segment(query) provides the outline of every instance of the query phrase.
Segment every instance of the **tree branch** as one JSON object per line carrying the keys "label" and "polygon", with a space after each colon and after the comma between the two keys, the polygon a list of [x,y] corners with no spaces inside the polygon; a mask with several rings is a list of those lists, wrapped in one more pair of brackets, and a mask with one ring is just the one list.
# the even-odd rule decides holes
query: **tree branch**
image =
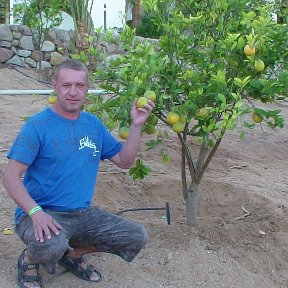
{"label": "tree branch", "polygon": [[182,188],[183,198],[186,199],[188,198],[187,187],[186,169],[186,158],[185,153],[183,148],[182,147],[181,156],[181,172]]}
{"label": "tree branch", "polygon": [[222,138],[221,136],[221,138],[217,140],[214,146],[210,152],[204,163],[199,176],[200,178],[201,179],[212,158],[213,158],[221,142]]}
{"label": "tree branch", "polygon": [[200,151],[198,155],[198,158],[196,164],[197,177],[196,181],[199,183],[204,173],[204,169],[203,168],[205,159],[208,149],[208,140],[207,142],[209,135],[208,137],[206,136],[202,143]]}
{"label": "tree branch", "polygon": [[[182,145],[182,150],[184,150],[185,155],[187,159],[188,166],[191,177],[191,179],[195,178],[195,174],[196,172],[195,168],[193,164],[193,160],[189,149],[186,144],[186,138],[185,141],[180,133],[177,133],[177,135]],[[185,135],[185,131],[184,129],[184,133]],[[187,127],[184,128],[187,129]]]}

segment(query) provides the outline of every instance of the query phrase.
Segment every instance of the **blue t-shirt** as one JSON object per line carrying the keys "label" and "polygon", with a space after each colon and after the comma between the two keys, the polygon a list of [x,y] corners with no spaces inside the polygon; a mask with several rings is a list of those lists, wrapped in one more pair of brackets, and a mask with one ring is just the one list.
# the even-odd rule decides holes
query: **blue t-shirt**
{"label": "blue t-shirt", "polygon": [[[29,118],[24,125],[14,142],[8,154],[8,158],[16,160],[29,166],[25,173],[23,182],[28,192],[38,205],[45,209],[60,211],[67,211],[80,209],[89,207],[94,193],[98,168],[100,160],[108,159],[114,156],[121,150],[122,144],[115,139],[96,116],[82,111],[78,119],[74,120],[70,120],[62,117],[54,112],[49,107],[39,113]],[[17,207],[15,211],[15,221],[16,223],[23,210]]]}

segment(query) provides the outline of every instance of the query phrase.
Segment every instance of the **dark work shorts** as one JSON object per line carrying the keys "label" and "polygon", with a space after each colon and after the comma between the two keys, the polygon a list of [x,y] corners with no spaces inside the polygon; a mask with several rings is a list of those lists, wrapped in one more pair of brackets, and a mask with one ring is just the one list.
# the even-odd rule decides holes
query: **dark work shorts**
{"label": "dark work shorts", "polygon": [[63,212],[44,210],[55,219],[62,227],[59,235],[55,235],[52,231],[51,234],[52,240],[45,239],[43,243],[39,242],[35,238],[32,220],[29,216],[25,215],[19,218],[19,222],[15,228],[16,233],[27,246],[28,251],[31,255],[38,263],[57,262],[65,252],[77,247],[94,246],[97,252],[105,252],[114,254],[120,256],[126,261],[131,262],[144,246],[148,239],[147,231],[143,226],[123,217],[110,213],[100,208],[92,207],[85,209],[69,212]]}

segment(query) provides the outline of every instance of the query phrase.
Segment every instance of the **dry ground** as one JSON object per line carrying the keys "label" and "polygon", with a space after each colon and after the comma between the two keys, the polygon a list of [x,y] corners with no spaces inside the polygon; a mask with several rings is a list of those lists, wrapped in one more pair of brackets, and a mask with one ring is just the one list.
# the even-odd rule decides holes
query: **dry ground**
{"label": "dry ground", "polygon": [[[168,200],[171,207],[171,225],[166,224],[163,211],[129,212],[124,215],[146,225],[150,238],[146,247],[132,263],[126,263],[116,256],[104,254],[87,255],[87,260],[96,266],[103,274],[104,282],[96,285],[79,280],[70,273],[54,276],[43,273],[45,287],[94,287],[149,288],[156,287],[255,288],[288,287],[288,228],[287,224],[288,204],[288,184],[287,163],[288,157],[287,128],[273,130],[259,126],[252,130],[248,131],[245,139],[241,141],[237,132],[228,132],[203,179],[199,201],[199,227],[188,227],[185,223],[185,206],[181,193],[181,182],[179,170],[179,156],[180,146],[174,134],[166,145],[172,159],[169,164],[161,164],[157,155],[158,151],[145,152],[144,157],[153,169],[151,176],[145,180],[134,183],[126,171],[121,170],[106,162],[102,164],[98,179],[97,193],[95,197],[95,203],[112,211],[133,207],[163,207]],[[21,117],[37,112],[46,105],[45,96],[21,95],[14,96],[0,95],[0,179],[2,176],[4,167],[7,162],[6,153],[23,122]],[[13,228],[13,217],[14,203],[7,195],[2,184],[0,184],[0,288],[16,287],[16,262],[23,245],[14,235],[5,235],[1,232],[6,228]],[[49,89],[50,87],[3,65],[0,70],[0,89]],[[39,79],[39,75],[35,71],[25,70],[26,74]],[[287,122],[288,118],[287,105],[282,105],[283,113]],[[250,212],[249,216],[243,217],[246,209]]]}

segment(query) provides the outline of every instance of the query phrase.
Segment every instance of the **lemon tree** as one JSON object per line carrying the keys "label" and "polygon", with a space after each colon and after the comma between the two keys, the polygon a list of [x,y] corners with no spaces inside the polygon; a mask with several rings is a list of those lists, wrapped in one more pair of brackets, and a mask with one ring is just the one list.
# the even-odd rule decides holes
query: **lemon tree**
{"label": "lemon tree", "polygon": [[[275,5],[259,1],[233,0],[199,1],[188,0],[173,2],[166,0],[142,0],[144,9],[151,16],[162,35],[156,43],[138,41],[133,31],[127,27],[120,36],[127,53],[109,62],[108,68],[98,69],[97,76],[103,83],[102,87],[114,95],[102,102],[99,97],[92,99],[97,105],[97,111],[111,127],[126,126],[131,122],[129,112],[131,103],[144,96],[146,91],[154,91],[156,95],[153,116],[166,128],[155,133],[155,139],[146,142],[148,149],[161,144],[172,133],[176,133],[182,145],[181,170],[183,196],[186,202],[187,224],[192,225],[197,224],[197,199],[199,192],[199,186],[205,171],[218,148],[226,131],[240,126],[239,136],[243,139],[246,129],[251,129],[256,125],[266,125],[271,128],[284,127],[280,109],[274,109],[270,102],[286,100],[288,79],[287,70],[287,24],[277,24],[274,18]],[[130,172],[134,179],[145,177],[149,170],[141,158],[137,160],[135,166]],[[164,162],[169,158],[164,149],[160,151]],[[253,121],[252,116],[255,111],[259,117],[257,123]],[[194,158],[191,153],[198,148],[198,156]],[[168,8],[163,12],[163,5]],[[187,141],[192,137],[192,141]]]}

